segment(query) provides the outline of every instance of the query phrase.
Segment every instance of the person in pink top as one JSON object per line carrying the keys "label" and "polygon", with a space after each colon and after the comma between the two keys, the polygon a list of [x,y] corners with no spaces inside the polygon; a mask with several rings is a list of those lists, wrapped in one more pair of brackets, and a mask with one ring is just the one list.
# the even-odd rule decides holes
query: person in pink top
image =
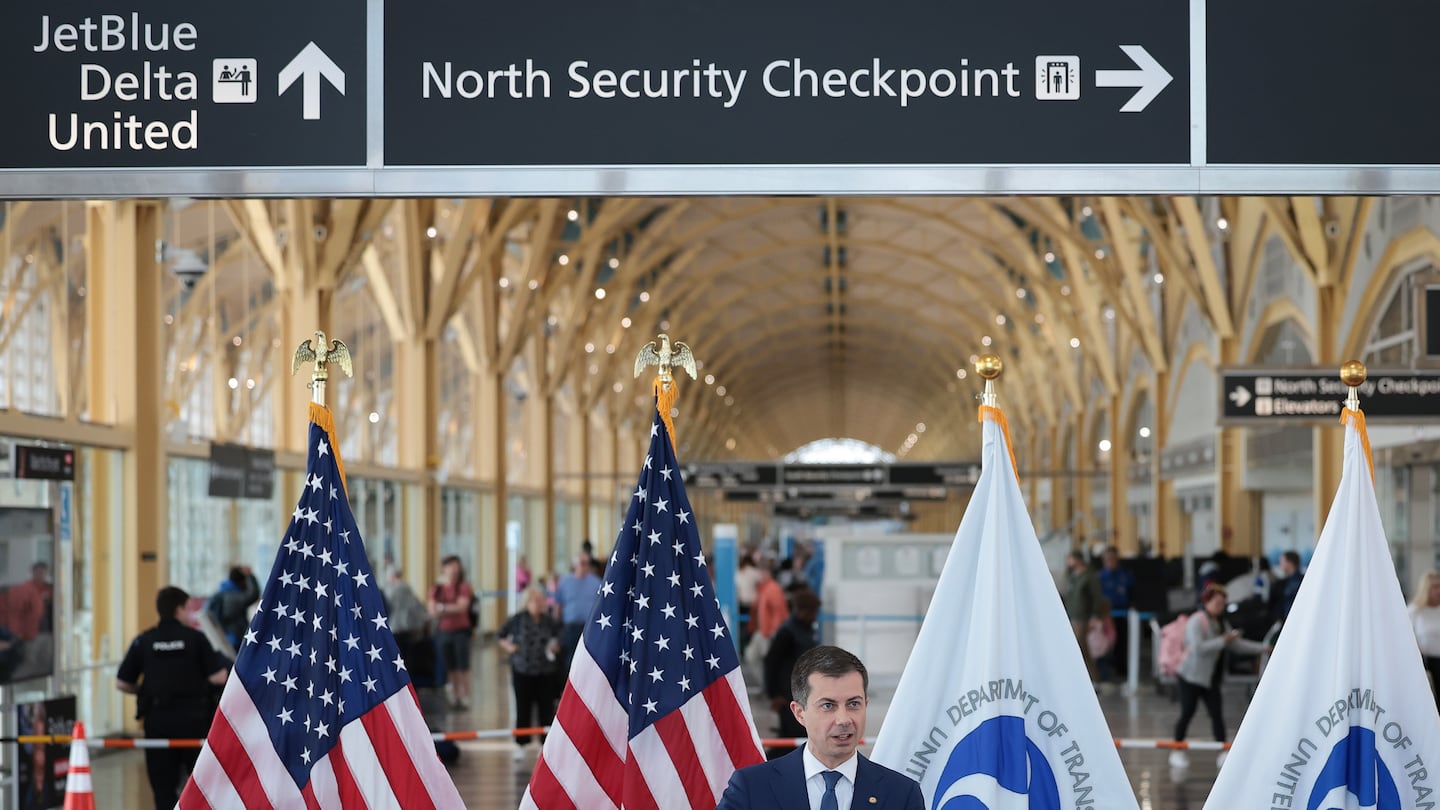
{"label": "person in pink top", "polygon": [[762,572],[756,591],[756,596],[752,622],[755,633],[768,642],[788,617],[789,612],[784,591],[779,583],[770,572],[768,566],[760,565]]}
{"label": "person in pink top", "polygon": [[452,706],[457,709],[467,709],[471,691],[470,660],[472,627],[470,605],[474,597],[473,591],[466,581],[463,566],[459,558],[453,555],[442,560],[442,574],[440,582],[430,591],[429,612],[437,618],[437,635],[452,691]]}
{"label": "person in pink top", "polygon": [[40,633],[47,613],[52,590],[49,580],[49,565],[43,562],[33,564],[31,578],[10,588],[5,596],[6,615],[4,623],[16,636],[25,641],[34,641]]}

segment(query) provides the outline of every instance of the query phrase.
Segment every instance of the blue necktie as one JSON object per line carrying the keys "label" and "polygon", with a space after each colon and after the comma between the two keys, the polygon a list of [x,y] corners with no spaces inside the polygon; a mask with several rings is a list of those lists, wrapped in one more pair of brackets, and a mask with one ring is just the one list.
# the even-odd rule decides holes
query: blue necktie
{"label": "blue necktie", "polygon": [[835,790],[836,786],[842,775],[839,771],[828,770],[821,773],[826,783],[825,791],[820,802],[820,810],[839,810],[837,794]]}

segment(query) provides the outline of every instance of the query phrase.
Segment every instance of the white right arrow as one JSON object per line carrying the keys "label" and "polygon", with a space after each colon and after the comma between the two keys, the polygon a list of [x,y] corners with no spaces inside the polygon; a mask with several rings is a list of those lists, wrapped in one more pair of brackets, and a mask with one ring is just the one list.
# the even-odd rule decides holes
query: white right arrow
{"label": "white right arrow", "polygon": [[1134,95],[1120,108],[1120,112],[1142,112],[1174,78],[1141,45],[1123,45],[1119,47],[1137,64],[1138,70],[1097,70],[1095,74],[1096,87],[1132,87],[1137,89]]}
{"label": "white right arrow", "polygon": [[345,72],[312,41],[289,63],[279,73],[279,94],[283,95],[296,80],[303,78],[303,118],[307,120],[317,120],[321,118],[320,105],[321,90],[320,79],[325,77],[343,96],[345,92]]}
{"label": "white right arrow", "polygon": [[1229,394],[1229,398],[1238,408],[1244,408],[1247,404],[1253,398],[1250,392],[1243,386],[1238,386]]}

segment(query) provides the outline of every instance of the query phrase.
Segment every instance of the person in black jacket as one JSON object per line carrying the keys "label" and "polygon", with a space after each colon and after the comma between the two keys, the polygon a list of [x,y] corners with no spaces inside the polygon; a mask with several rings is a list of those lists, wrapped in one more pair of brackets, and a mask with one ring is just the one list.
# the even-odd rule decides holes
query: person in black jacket
{"label": "person in black jacket", "polygon": [[250,566],[236,566],[231,568],[226,579],[207,604],[207,608],[233,649],[237,651],[249,624],[249,608],[259,600],[261,594],[258,582]]}
{"label": "person in black jacket", "polygon": [[801,654],[817,645],[815,625],[820,605],[819,597],[808,588],[797,588],[790,597],[790,615],[778,628],[764,659],[764,686],[772,707],[777,713],[779,737],[804,737],[806,732],[789,707],[793,699],[791,677],[795,663]]}
{"label": "person in black jacket", "polygon": [[[137,717],[143,719],[146,738],[191,739],[207,737],[215,708],[213,687],[223,685],[229,673],[229,661],[216,652],[204,634],[183,622],[190,594],[173,585],[159,591],[156,602],[159,623],[135,638],[118,668],[115,685],[121,692],[138,695]],[[146,767],[158,810],[167,810],[176,806],[184,780],[196,762],[201,749],[146,749]]]}

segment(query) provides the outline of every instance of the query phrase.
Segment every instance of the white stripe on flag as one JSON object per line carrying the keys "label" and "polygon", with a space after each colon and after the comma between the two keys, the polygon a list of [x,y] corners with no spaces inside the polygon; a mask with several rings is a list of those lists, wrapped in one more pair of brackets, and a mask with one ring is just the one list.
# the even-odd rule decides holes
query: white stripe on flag
{"label": "white stripe on flag", "polygon": [[552,774],[576,807],[588,810],[598,810],[615,807],[594,775],[591,764],[585,760],[562,726],[554,725],[548,736],[544,749],[544,759]]}
{"label": "white stripe on flag", "polygon": [[629,721],[628,716],[618,701],[603,670],[598,666],[582,641],[575,653],[569,677],[569,683],[591,713],[617,756],[624,760],[626,756]]}
{"label": "white stripe on flag", "polygon": [[302,795],[275,749],[266,724],[247,691],[236,677],[228,683],[221,710],[251,761],[262,788],[274,806],[281,807],[304,803]]}
{"label": "white stripe on flag", "polygon": [[319,806],[323,808],[339,808],[341,800],[331,758],[336,753],[332,748],[332,752],[318,762],[312,769],[310,775],[310,786]]}
{"label": "white stripe on flag", "polygon": [[438,756],[433,737],[421,714],[416,698],[409,689],[402,689],[386,700],[381,708],[388,711],[402,743],[436,807],[463,807],[464,803]]}
{"label": "white stripe on flag", "polygon": [[644,777],[656,805],[663,810],[680,810],[690,807],[689,795],[672,760],[669,751],[653,723],[631,740],[630,746],[637,765]]}
{"label": "white stripe on flag", "polygon": [[[246,810],[244,802],[230,781],[208,743],[203,746],[192,774],[192,779],[212,810]],[[299,804],[290,806],[303,806],[303,799]]]}
{"label": "white stripe on flag", "polygon": [[340,733],[343,755],[352,778],[370,810],[381,810],[385,808],[395,808],[399,810],[402,806],[395,795],[388,779],[381,766],[367,731],[362,722],[356,720],[347,724]]}
{"label": "white stripe on flag", "polygon": [[703,696],[697,695],[681,706],[680,710],[715,801],[717,805],[733,771],[729,752],[716,724],[707,702]]}

